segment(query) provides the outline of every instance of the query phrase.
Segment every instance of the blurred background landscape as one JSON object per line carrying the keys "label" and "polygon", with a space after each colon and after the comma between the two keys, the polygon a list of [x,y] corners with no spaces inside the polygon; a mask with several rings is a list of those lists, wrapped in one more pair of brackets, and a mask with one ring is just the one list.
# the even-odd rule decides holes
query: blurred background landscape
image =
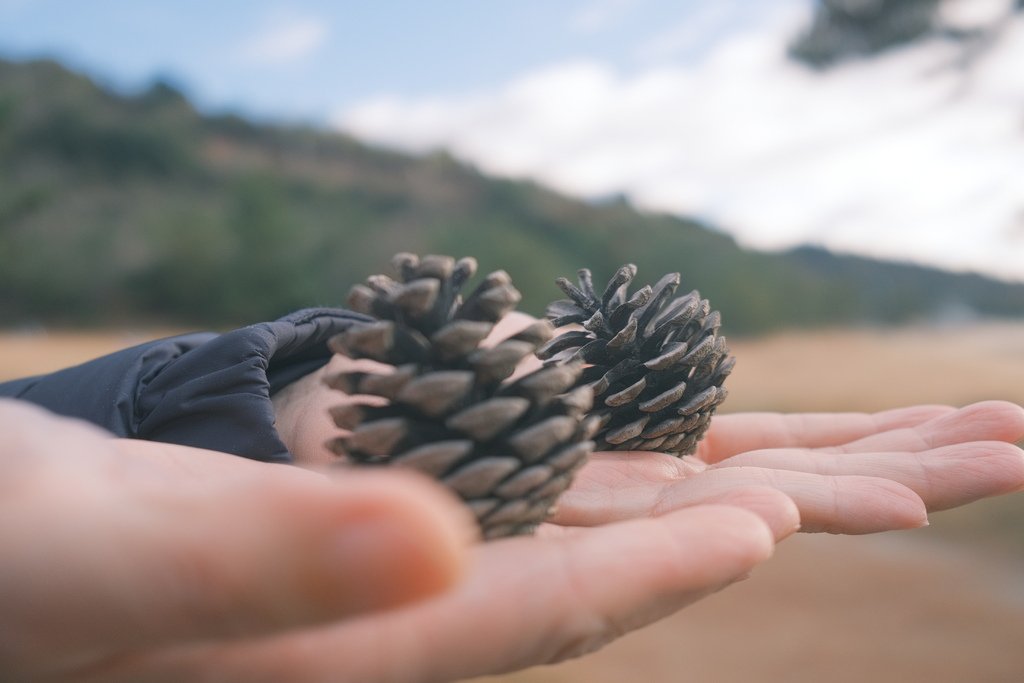
{"label": "blurred background landscape", "polygon": [[[476,255],[483,270],[506,269],[524,295],[523,309],[538,316],[559,293],[552,280],[586,265],[600,280],[626,261],[638,264],[642,282],[676,270],[719,309],[739,362],[725,410],[877,410],[914,403],[964,403],[995,398],[1024,403],[1024,8],[1022,0],[782,0],[778,3],[614,0],[543,3],[377,3],[374,9],[321,2],[203,4],[0,0],[0,380],[62,367],[152,337],[197,327],[224,329],[315,305],[342,305],[349,286],[384,268],[395,251]],[[802,537],[788,542],[751,580],[579,662],[501,678],[510,681],[853,681],[1018,681],[1024,671],[1024,499],[1016,495],[937,515],[928,530],[863,538]]]}

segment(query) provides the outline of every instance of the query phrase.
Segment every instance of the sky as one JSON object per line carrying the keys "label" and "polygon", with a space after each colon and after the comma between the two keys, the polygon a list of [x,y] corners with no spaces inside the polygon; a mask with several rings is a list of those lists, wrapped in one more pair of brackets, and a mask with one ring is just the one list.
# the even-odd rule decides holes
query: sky
{"label": "sky", "polygon": [[[735,236],[743,244],[772,250],[807,243],[870,256],[911,261],[1024,281],[1024,15],[1018,15],[969,63],[960,45],[937,39],[817,73],[786,58],[786,43],[809,21],[810,0],[518,0],[403,2],[252,1],[0,0],[0,55],[12,57],[54,56],[125,91],[140,88],[157,76],[176,82],[204,111],[232,111],[265,120],[302,121],[347,132],[378,144],[414,152],[444,149],[492,174],[534,179],[575,196],[595,199],[624,193],[639,208],[696,216]],[[958,28],[984,26],[1005,12],[1011,0],[945,0],[943,21]]]}

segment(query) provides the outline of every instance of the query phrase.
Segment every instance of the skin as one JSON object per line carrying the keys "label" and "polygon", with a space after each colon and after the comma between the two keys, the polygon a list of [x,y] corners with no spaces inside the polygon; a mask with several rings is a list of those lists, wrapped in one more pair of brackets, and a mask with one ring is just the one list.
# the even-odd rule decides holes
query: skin
{"label": "skin", "polygon": [[321,384],[331,367],[304,378],[275,396],[279,433],[306,470],[174,446],[113,440],[99,431],[15,402],[0,402],[0,487],[0,536],[7,550],[0,584],[0,670],[13,679],[133,681],[441,681],[522,668],[586,653],[749,575],[803,521],[803,529],[857,534],[926,524],[927,512],[1024,488],[1024,454],[1012,444],[1024,437],[1024,409],[993,401],[963,408],[924,406],[871,415],[725,415],[717,417],[698,455],[681,460],[656,453],[597,453],[560,502],[558,514],[533,537],[477,544],[465,512],[435,485],[406,473],[315,469],[335,459],[322,444],[336,433],[325,408],[346,399]]}
{"label": "skin", "polygon": [[437,681],[521,668],[580,654],[687,605],[743,577],[771,554],[776,537],[793,532],[799,522],[788,497],[769,489],[750,489],[721,496],[718,504],[693,506],[650,519],[631,520],[563,534],[478,544],[466,512],[439,487],[412,474],[344,472],[344,477],[177,446],[116,440],[91,427],[18,402],[0,400],[0,487],[0,535],[5,551],[0,581],[0,669],[5,680],[133,681]]}
{"label": "skin", "polygon": [[152,443],[117,440],[90,425],[56,417],[28,404],[0,399],[0,488],[0,536],[5,550],[0,585],[0,678],[7,680],[87,679],[132,652],[155,651],[203,641],[244,639],[324,623],[417,600],[450,588],[465,572],[468,540],[475,534],[462,508],[442,491],[415,477],[396,473],[385,477],[363,473],[337,480],[298,468],[260,463],[220,453]]}

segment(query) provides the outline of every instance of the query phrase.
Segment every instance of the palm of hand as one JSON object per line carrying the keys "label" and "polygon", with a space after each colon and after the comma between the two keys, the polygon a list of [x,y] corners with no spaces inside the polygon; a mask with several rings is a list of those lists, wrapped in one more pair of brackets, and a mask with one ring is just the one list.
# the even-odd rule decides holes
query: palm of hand
{"label": "palm of hand", "polygon": [[746,487],[768,486],[788,495],[800,510],[802,530],[842,533],[866,533],[919,526],[927,522],[927,512],[958,506],[985,497],[1024,489],[1024,457],[1013,443],[1024,438],[1024,410],[1012,404],[994,401],[975,404],[959,410],[943,406],[920,406],[874,414],[741,414],[717,416],[696,455],[679,459],[660,453],[597,453],[562,499],[554,521],[561,524],[587,526],[622,519],[656,515],[690,505],[741,495]]}

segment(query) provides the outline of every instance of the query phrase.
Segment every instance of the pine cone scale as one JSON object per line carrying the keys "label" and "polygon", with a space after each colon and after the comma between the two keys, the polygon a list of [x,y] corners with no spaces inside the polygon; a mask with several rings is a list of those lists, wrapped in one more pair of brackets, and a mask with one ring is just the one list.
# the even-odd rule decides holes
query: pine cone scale
{"label": "pine cone scale", "polygon": [[469,407],[449,417],[445,423],[447,427],[481,442],[489,441],[515,423],[530,407],[530,401],[520,397],[497,397]]}
{"label": "pine cone scale", "polygon": [[647,377],[641,377],[637,382],[616,393],[607,396],[604,400],[604,404],[609,407],[616,407],[628,404],[638,398],[647,386]]}
{"label": "pine cone scale", "polygon": [[451,440],[430,443],[405,451],[395,460],[400,464],[411,467],[430,475],[438,477],[451,470],[456,463],[463,460],[472,452],[474,442],[467,440]]}
{"label": "pine cone scale", "polygon": [[431,417],[437,417],[442,415],[465,398],[472,388],[475,378],[473,372],[456,370],[454,371],[440,371],[421,376],[406,382],[394,398],[397,402],[415,406],[424,414]]}
{"label": "pine cone scale", "polygon": [[445,483],[464,497],[469,498],[475,498],[484,496],[491,492],[498,484],[520,468],[520,461],[514,457],[503,457],[489,456],[474,460],[442,478]]}
{"label": "pine cone scale", "polygon": [[688,384],[684,381],[666,391],[638,404],[639,411],[647,413],[654,413],[665,409],[674,404],[684,396]]}
{"label": "pine cone scale", "polygon": [[531,427],[524,429],[507,439],[508,444],[520,455],[524,462],[532,463],[547,454],[554,446],[569,439],[578,427],[578,421],[568,416],[555,416],[547,419]]}

